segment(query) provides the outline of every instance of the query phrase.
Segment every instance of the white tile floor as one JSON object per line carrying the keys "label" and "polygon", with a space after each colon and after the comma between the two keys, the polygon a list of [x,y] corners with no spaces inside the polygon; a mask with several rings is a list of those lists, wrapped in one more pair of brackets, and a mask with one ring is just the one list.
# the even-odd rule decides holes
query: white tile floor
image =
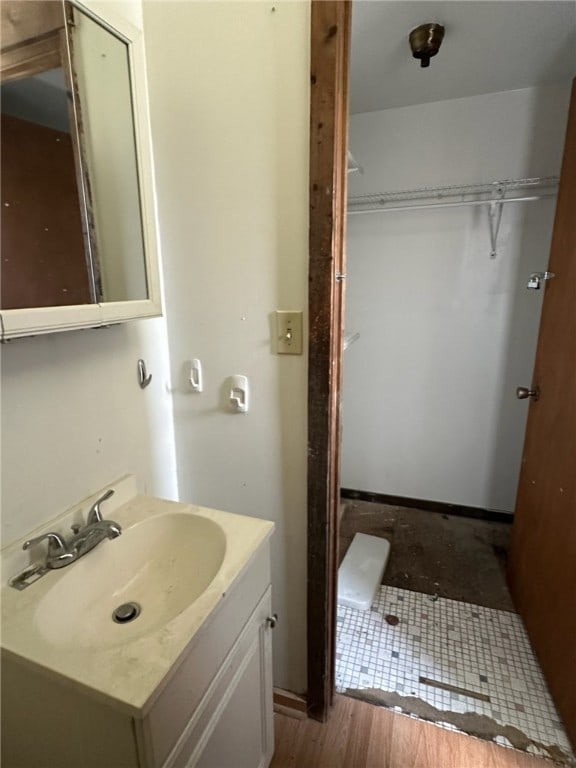
{"label": "white tile floor", "polygon": [[[338,606],[336,679],[337,691],[344,693],[349,689],[377,689],[423,700],[444,713],[436,720],[454,729],[454,713],[473,712],[494,719],[496,733],[500,726],[513,726],[527,736],[527,751],[571,763],[573,758],[567,738],[530,645],[520,618],[515,614],[386,586],[382,586],[370,611]],[[422,682],[422,678],[466,691],[445,690]],[[387,623],[385,616],[399,618],[398,624]],[[502,733],[494,739],[500,743],[509,744]],[[402,704],[404,711],[410,711],[410,700]]]}

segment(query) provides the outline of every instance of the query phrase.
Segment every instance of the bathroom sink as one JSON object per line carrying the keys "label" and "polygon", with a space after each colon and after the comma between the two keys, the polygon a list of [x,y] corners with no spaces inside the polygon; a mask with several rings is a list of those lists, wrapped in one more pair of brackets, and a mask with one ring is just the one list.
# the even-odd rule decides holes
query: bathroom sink
{"label": "bathroom sink", "polygon": [[[11,659],[18,667],[47,670],[50,675],[101,699],[107,699],[130,715],[141,714],[168,681],[177,663],[192,645],[204,642],[219,644],[223,634],[206,641],[204,632],[222,611],[235,610],[236,586],[247,573],[261,575],[263,560],[252,561],[273,531],[273,522],[139,494],[135,476],[126,476],[113,483],[114,495],[105,502],[103,517],[122,526],[121,536],[104,540],[72,564],[47,572],[21,591],[9,585],[9,579],[46,555],[46,544],[23,550],[23,542],[52,530],[67,538],[71,527],[85,522],[87,512],[107,488],[102,489],[2,550],[0,604],[2,630],[0,641],[3,659]],[[118,608],[133,603],[140,609],[123,624],[113,620]],[[247,592],[257,588],[251,581]]]}
{"label": "bathroom sink", "polygon": [[[51,646],[78,649],[110,648],[124,644],[163,627],[191,605],[206,591],[221,568],[226,552],[226,535],[219,524],[205,517],[180,513],[171,513],[146,518],[129,527],[124,527],[122,535],[113,540],[104,542],[82,559],[60,572],[60,576],[38,602],[34,616],[36,630]],[[115,610],[127,603],[135,603],[141,612],[132,619],[130,610],[126,610],[128,621],[118,624],[113,617]]]}

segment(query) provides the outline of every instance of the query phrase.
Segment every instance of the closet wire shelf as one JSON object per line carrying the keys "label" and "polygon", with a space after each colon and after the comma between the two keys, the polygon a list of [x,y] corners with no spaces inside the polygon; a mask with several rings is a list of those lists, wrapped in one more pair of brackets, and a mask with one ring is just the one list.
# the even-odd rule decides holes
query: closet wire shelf
{"label": "closet wire shelf", "polygon": [[473,205],[496,205],[532,201],[555,196],[559,179],[555,176],[502,180],[487,183],[433,187],[428,187],[355,196],[350,196],[348,200],[348,214],[357,214],[376,213],[390,211],[404,211],[438,207],[451,207]]}
{"label": "closet wire shelf", "polygon": [[549,176],[497,181],[481,184],[458,185],[370,194],[348,198],[348,214],[363,214],[396,211],[409,211],[423,209],[488,205],[488,215],[490,231],[490,258],[496,258],[498,237],[504,204],[534,201],[555,196],[558,185],[558,177]]}

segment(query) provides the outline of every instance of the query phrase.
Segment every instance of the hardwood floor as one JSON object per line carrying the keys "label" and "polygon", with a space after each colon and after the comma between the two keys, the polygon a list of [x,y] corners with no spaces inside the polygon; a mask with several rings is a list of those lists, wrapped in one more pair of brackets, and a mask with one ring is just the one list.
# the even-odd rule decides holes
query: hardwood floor
{"label": "hardwood floor", "polygon": [[323,724],[307,719],[296,719],[285,715],[275,714],[276,753],[269,768],[549,768],[551,763],[514,750],[505,748],[398,714],[390,710],[338,695],[328,723]]}

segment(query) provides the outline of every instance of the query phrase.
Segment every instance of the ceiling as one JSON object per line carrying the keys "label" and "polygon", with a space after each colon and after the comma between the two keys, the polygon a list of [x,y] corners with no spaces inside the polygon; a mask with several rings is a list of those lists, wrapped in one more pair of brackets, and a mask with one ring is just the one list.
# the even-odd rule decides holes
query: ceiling
{"label": "ceiling", "polygon": [[[576,75],[576,0],[570,0],[417,0],[354,0],[352,18],[351,88],[351,113],[357,113],[529,87],[534,85],[565,81]],[[412,58],[408,43],[408,34],[414,27],[429,21],[439,22],[447,29],[441,50],[428,69],[421,69],[418,61]]]}

